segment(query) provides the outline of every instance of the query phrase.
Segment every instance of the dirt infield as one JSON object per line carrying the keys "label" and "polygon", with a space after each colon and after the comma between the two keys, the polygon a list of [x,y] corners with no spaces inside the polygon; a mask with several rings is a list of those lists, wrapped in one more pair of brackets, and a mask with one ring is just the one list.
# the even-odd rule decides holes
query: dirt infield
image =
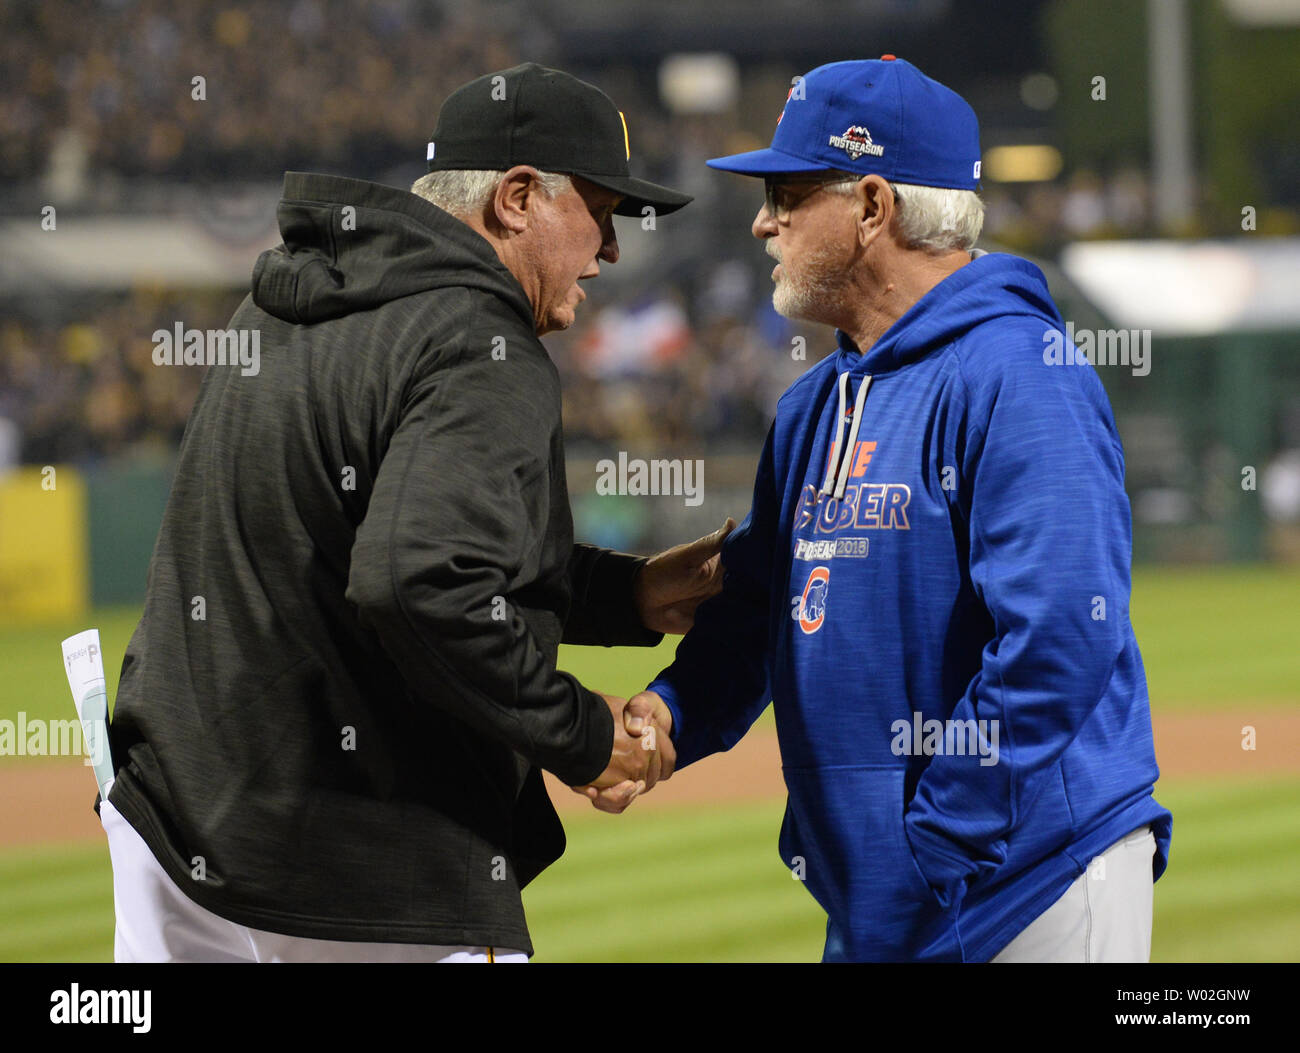
{"label": "dirt infield", "polygon": [[[1156,747],[1163,777],[1248,776],[1285,773],[1300,774],[1300,712],[1262,707],[1254,717],[1245,708],[1224,714],[1191,714],[1157,717],[1154,721]],[[72,840],[103,836],[91,806],[96,795],[91,770],[77,759],[9,761],[0,766],[0,847]],[[634,805],[636,809],[682,807],[776,798],[785,795],[775,732],[765,728],[751,733],[730,751],[687,769]],[[588,802],[547,775],[547,781],[557,808],[566,813],[591,808]],[[1255,730],[1255,750],[1243,750],[1243,727],[1249,723]]]}

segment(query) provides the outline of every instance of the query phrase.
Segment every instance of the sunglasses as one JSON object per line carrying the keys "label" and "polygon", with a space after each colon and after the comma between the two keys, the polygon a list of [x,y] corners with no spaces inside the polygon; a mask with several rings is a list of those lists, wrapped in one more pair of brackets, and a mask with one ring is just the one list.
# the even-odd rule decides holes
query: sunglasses
{"label": "sunglasses", "polygon": [[769,177],[764,179],[765,191],[765,206],[770,215],[779,221],[784,221],[797,206],[820,190],[833,185],[858,182],[861,176],[847,176],[828,179],[815,179],[793,180]]}

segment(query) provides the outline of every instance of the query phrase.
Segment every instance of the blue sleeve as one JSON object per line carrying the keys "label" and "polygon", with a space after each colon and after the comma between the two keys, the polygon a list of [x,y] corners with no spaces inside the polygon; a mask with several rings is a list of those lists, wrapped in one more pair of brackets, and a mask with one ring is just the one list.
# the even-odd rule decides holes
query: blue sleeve
{"label": "blue sleeve", "polygon": [[672,739],[677,752],[677,769],[714,753],[730,749],[748,730],[770,701],[767,659],[772,560],[776,542],[777,507],[773,463],[773,435],[770,430],[758,469],[750,514],[725,540],[722,552],[724,575],[722,592],[699,606],[694,624],[678,646],[673,663],[648,686],[666,702],[673,716]]}
{"label": "blue sleeve", "polygon": [[918,866],[946,907],[961,897],[970,878],[1005,861],[1007,839],[1052,774],[1053,766],[1099,705],[1129,633],[1130,521],[1121,448],[1104,390],[1091,367],[1050,366],[1005,346],[996,352],[1012,359],[997,379],[981,378],[985,391],[973,395],[968,444],[961,466],[968,489],[969,568],[972,585],[991,616],[995,633],[982,652],[980,667],[950,719],[997,721],[997,762],[975,756],[935,755],[923,773],[904,823]]}

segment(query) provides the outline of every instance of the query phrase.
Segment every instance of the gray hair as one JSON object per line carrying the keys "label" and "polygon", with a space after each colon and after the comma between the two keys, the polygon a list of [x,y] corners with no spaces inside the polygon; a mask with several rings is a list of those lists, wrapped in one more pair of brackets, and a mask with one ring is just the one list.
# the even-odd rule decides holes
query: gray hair
{"label": "gray hair", "polygon": [[[476,170],[447,170],[428,173],[415,181],[410,191],[460,219],[481,213],[495,192],[504,171]],[[567,174],[541,172],[541,187],[549,199],[572,189],[572,179]]]}
{"label": "gray hair", "polygon": [[[957,250],[969,251],[978,240],[984,220],[984,204],[975,191],[896,183],[890,182],[895,197],[896,209],[894,232],[907,248],[939,253]],[[834,184],[833,191],[851,195],[853,183]]]}

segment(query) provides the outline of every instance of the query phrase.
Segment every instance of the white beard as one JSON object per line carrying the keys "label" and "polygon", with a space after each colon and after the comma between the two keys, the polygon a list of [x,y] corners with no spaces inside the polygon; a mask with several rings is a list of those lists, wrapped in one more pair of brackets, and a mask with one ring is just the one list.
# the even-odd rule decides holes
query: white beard
{"label": "white beard", "polygon": [[784,262],[773,293],[773,305],[777,312],[788,318],[817,321],[840,303],[844,283],[842,270],[838,266],[830,249],[821,249],[806,258],[801,264],[800,273],[793,274]]}

